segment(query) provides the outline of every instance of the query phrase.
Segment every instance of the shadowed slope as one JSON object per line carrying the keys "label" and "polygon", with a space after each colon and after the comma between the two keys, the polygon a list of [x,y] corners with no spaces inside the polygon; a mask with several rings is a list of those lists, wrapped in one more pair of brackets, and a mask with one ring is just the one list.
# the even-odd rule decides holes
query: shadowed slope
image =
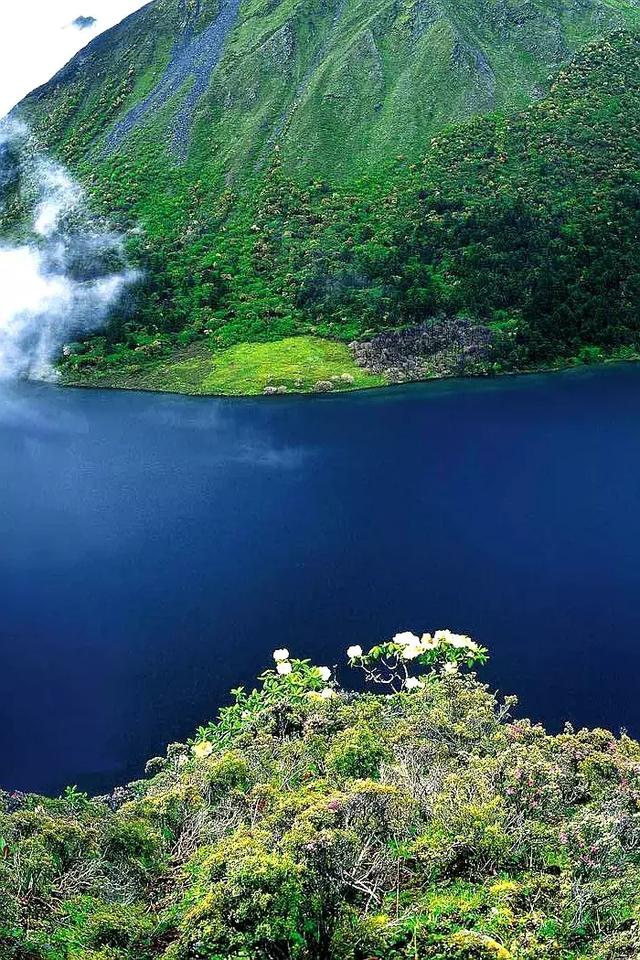
{"label": "shadowed slope", "polygon": [[240,0],[223,0],[219,14],[201,34],[195,34],[193,22],[187,23],[183,36],[177,40],[169,63],[161,79],[146,97],[117,122],[106,138],[106,148],[110,152],[118,148],[127,135],[149,115],[164,108],[174,97],[184,95],[173,126],[172,147],[178,156],[185,158],[188,150],[195,109],[210,84],[212,73],[221,57],[225,42],[237,18]]}

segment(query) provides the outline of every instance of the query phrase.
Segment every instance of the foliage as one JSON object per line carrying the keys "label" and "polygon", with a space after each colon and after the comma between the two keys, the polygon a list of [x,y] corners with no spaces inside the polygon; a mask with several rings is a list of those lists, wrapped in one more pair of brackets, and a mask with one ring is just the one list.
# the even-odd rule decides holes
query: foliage
{"label": "foliage", "polygon": [[72,787],[59,799],[0,794],[0,957],[13,960],[417,960],[632,960],[640,946],[637,892],[640,881],[640,745],[624,735],[569,728],[555,736],[524,719],[513,719],[514,697],[500,703],[472,674],[442,667],[482,661],[487,651],[464,636],[441,630],[431,635],[398,634],[364,652],[353,644],[348,658],[374,675],[384,660],[408,663],[426,682],[405,686],[398,693],[349,693],[339,688],[334,671],[278,650],[255,691],[238,689],[217,720],[200,729],[190,744],[174,744],[150,764],[147,778],[107,797],[89,799]]}
{"label": "foliage", "polygon": [[346,189],[332,190],[322,183],[297,188],[277,164],[264,191],[257,218],[271,270],[288,277],[292,305],[310,317],[321,334],[328,336],[364,336],[391,326],[413,324],[439,316],[465,316],[489,326],[493,333],[493,356],[489,371],[563,362],[586,362],[639,351],[640,341],[637,306],[640,294],[640,265],[636,241],[639,210],[637,171],[640,147],[637,91],[640,87],[640,37],[618,33],[587,48],[557,77],[548,98],[518,114],[486,116],[433,138],[421,163],[398,161],[384,186],[375,174]]}
{"label": "foliage", "polygon": [[307,660],[291,659],[287,649],[274,651],[275,668],[260,675],[261,689],[247,693],[242,686],[231,691],[235,702],[222,710],[218,721],[199,729],[193,748],[194,755],[199,757],[210,756],[214,750],[214,742],[220,740],[229,741],[239,735],[269,729],[285,732],[293,722],[296,727],[299,721],[298,712],[310,699],[329,699],[336,695],[329,667],[315,667]]}

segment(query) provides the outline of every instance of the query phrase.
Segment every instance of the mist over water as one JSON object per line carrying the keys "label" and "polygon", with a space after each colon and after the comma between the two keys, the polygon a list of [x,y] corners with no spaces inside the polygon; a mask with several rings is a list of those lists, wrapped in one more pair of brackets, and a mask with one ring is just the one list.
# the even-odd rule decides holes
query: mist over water
{"label": "mist over water", "polygon": [[83,189],[62,166],[33,149],[25,126],[11,119],[0,124],[0,216],[7,213],[10,204],[21,204],[29,213],[15,228],[17,238],[10,242],[0,238],[0,380],[24,377],[47,379],[55,378],[53,361],[67,343],[100,328],[138,274],[127,265],[122,236],[89,214]]}

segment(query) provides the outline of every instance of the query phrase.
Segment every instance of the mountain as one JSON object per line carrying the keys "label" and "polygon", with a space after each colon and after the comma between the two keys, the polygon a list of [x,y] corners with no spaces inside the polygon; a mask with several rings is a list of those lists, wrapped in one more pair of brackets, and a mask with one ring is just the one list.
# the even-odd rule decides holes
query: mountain
{"label": "mountain", "polygon": [[[640,10],[632,3],[489,0],[336,0],[221,0],[155,0],[91,44],[17,109],[40,145],[69,165],[90,189],[96,209],[129,233],[130,255],[145,273],[136,299],[115,314],[103,338],[69,347],[65,374],[73,379],[199,390],[233,390],[237,371],[254,370],[241,389],[306,388],[333,380],[378,382],[463,369],[474,372],[565,358],[586,347],[636,347],[632,337],[600,337],[600,320],[578,324],[574,335],[553,337],[555,317],[536,328],[541,294],[526,303],[530,285],[528,251],[533,243],[539,261],[548,253],[548,222],[529,210],[512,223],[512,238],[491,239],[472,250],[452,210],[426,211],[424,195],[463,198],[465,232],[501,233],[508,213],[492,208],[494,183],[500,182],[504,202],[518,181],[524,194],[542,190],[561,237],[570,194],[579,208],[588,202],[574,183],[548,177],[543,164],[556,165],[550,144],[573,138],[562,64],[571,63],[567,76],[583,76],[570,90],[580,109],[571,116],[581,130],[569,148],[564,171],[594,187],[601,170],[591,133],[637,148],[628,138],[638,83],[635,42],[620,35],[573,59],[586,42],[638,24]],[[415,218],[426,216],[431,226],[452,218],[452,228],[426,239]],[[427,323],[426,330],[384,338],[390,328]],[[607,58],[624,89],[608,94]],[[352,351],[323,338],[368,340]],[[519,247],[520,263],[504,266]],[[245,348],[259,341],[261,354]],[[368,344],[377,331],[384,339]]]}

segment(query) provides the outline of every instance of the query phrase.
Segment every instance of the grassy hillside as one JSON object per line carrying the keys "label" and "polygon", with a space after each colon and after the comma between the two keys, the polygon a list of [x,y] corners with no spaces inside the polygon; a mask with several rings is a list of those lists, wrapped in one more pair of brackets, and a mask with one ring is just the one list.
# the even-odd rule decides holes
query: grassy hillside
{"label": "grassy hillside", "polygon": [[[559,68],[589,39],[639,22],[636,5],[595,0],[574,4],[496,0],[374,2],[309,0],[156,1],[92,44],[19,108],[39,143],[68,163],[90,188],[96,210],[129,233],[130,257],[144,270],[144,281],[99,339],[71,347],[63,374],[71,381],[150,386],[177,364],[175,385],[195,345],[203,391],[226,361],[217,354],[233,345],[295,337],[326,336],[346,342],[400,326],[462,316],[498,335],[491,351],[466,364],[467,338],[439,336],[437,350],[411,362],[412,375],[488,370],[562,361],[588,348],[636,351],[634,325],[625,314],[612,338],[596,298],[611,300],[608,273],[584,287],[578,319],[570,301],[564,308],[576,333],[559,330],[544,298],[572,300],[580,266],[566,276],[565,238],[600,257],[600,248],[619,237],[577,235],[574,219],[589,223],[596,188],[627,234],[634,207],[621,186],[632,188],[638,75],[635,42],[617,35],[570,64],[541,106],[512,112],[546,93]],[[602,151],[625,150],[624,177],[607,164],[601,190]],[[367,374],[393,380],[407,375],[402,357],[388,374],[378,363]],[[5,205],[4,228],[20,216],[20,200],[13,195]],[[553,175],[556,142],[564,155],[563,177]],[[539,271],[552,243],[557,246],[543,283]],[[287,378],[276,362],[265,385]],[[355,376],[349,356],[339,374]],[[492,119],[462,122],[491,110]],[[522,191],[526,212],[513,206]],[[385,357],[400,348],[383,344]],[[517,236],[517,259],[509,231]]]}
{"label": "grassy hillside", "polygon": [[[353,357],[371,375],[386,381],[455,372],[488,372],[637,355],[640,348],[638,307],[640,280],[638,169],[640,165],[640,41],[637,35],[620,33],[586,47],[558,76],[546,98],[518,114],[482,117],[433,138],[421,163],[398,160],[384,179],[371,175],[338,187],[321,180],[301,185],[277,154],[260,185],[219,214],[216,228],[200,220],[204,206],[194,208],[191,239],[176,240],[173,248],[160,239],[134,237],[151,264],[140,309],[132,318],[115,319],[108,334],[72,352],[64,370],[71,381],[120,385],[174,384],[190,349],[198,358],[198,390],[214,383],[224,392],[239,392],[223,372],[231,344],[298,337],[302,356],[307,335],[371,342],[344,354],[344,367],[331,373],[353,376]],[[267,386],[287,378],[276,349]],[[247,359],[260,347],[248,346]]]}
{"label": "grassy hillside", "polygon": [[[583,42],[618,27],[639,22],[635,4],[624,0],[589,0],[569,5],[553,0],[398,0],[193,0],[157,0],[94,42],[46,86],[28,98],[21,108],[46,146],[71,163],[105,166],[116,153],[129,154],[136,165],[159,154],[169,169],[186,165],[190,180],[206,177],[207,192],[235,180],[240,172],[260,173],[277,142],[288,168],[308,176],[351,177],[375,161],[385,162],[399,152],[418,157],[432,131],[480,112],[522,106],[545,90],[549,77]],[[154,186],[139,166],[135,198]]]}
{"label": "grassy hillside", "polygon": [[235,691],[235,703],[186,744],[171,744],[165,757],[150,761],[146,778],[99,800],[70,787],[61,799],[0,793],[0,956],[5,960],[449,960],[629,960],[640,950],[638,827],[640,744],[601,730],[548,734],[539,726],[513,717],[514,697],[501,703],[463,667],[484,657],[467,639],[445,631],[419,638],[404,634],[362,656],[351,648],[352,663],[381,679],[398,678],[400,692],[355,694],[342,691],[327,671],[277,650],[277,670],[266,671],[254,693]]}
{"label": "grassy hillside", "polygon": [[[584,356],[587,360],[613,352],[636,351],[640,345],[640,175],[640,37],[622,32],[587,47],[557,77],[547,98],[517,114],[484,116],[431,139],[428,152],[421,163],[398,163],[390,184],[365,181],[350,190],[329,192],[322,184],[300,189],[278,166],[262,195],[256,213],[257,251],[265,274],[278,277],[288,301],[326,335],[364,336],[391,326],[418,324],[430,317],[432,328],[439,317],[463,317],[491,331],[493,364],[503,368]],[[369,353],[398,346],[399,337],[382,337]]]}

